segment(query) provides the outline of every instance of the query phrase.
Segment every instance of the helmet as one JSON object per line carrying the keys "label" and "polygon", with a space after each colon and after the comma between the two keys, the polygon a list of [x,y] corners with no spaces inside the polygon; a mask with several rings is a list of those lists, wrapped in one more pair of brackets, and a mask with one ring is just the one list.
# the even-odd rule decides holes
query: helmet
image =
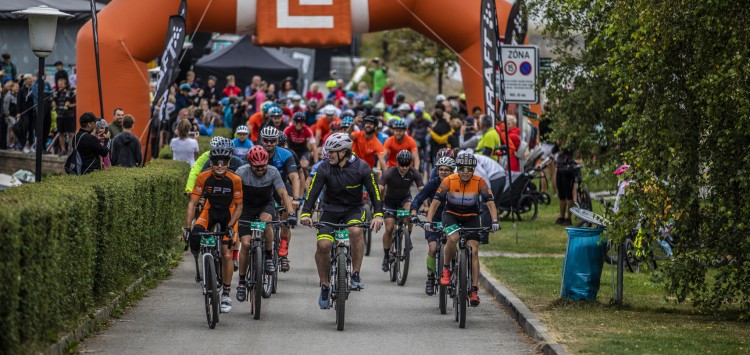
{"label": "helmet", "polygon": [[237,127],[236,132],[238,134],[242,133],[247,134],[249,134],[249,130],[247,126],[243,125],[241,125]]}
{"label": "helmet", "polygon": [[268,111],[269,116],[282,116],[283,112],[283,111],[280,107],[276,106],[272,106]]}
{"label": "helmet", "polygon": [[181,84],[179,88],[179,90],[191,90],[191,88],[190,84],[184,83],[186,84]]}
{"label": "helmet", "polygon": [[628,165],[623,165],[616,169],[614,173],[616,175],[621,175],[627,172],[630,168],[630,166]]}
{"label": "helmet", "polygon": [[376,116],[373,115],[369,115],[364,118],[364,122],[371,122],[377,124],[378,120]]}
{"label": "helmet", "polygon": [[404,111],[408,112],[411,111],[411,108],[409,104],[405,103],[403,103],[398,107],[398,111]]}
{"label": "helmet", "polygon": [[266,101],[261,105],[261,109],[263,113],[267,113],[270,108],[275,105],[274,103],[270,101]]}
{"label": "helmet", "polygon": [[333,130],[337,130],[341,128],[341,121],[334,121],[330,124],[330,128]]}
{"label": "helmet", "polygon": [[406,122],[402,119],[397,119],[392,122],[392,128],[395,129],[406,129]]}
{"label": "helmet", "polygon": [[412,155],[411,154],[408,150],[402,150],[398,153],[396,158],[399,166],[408,166],[412,163],[413,159]]}
{"label": "helmet", "polygon": [[341,128],[346,128],[350,127],[353,123],[353,117],[351,116],[346,116],[342,118],[341,124]]}
{"label": "helmet", "polygon": [[265,126],[260,132],[260,137],[263,138],[278,138],[279,130],[274,127],[270,126]]}
{"label": "helmet", "polygon": [[341,115],[344,116],[353,116],[355,115],[353,110],[349,109],[345,110],[344,110]]}
{"label": "helmet", "polygon": [[328,105],[323,108],[323,113],[328,116],[332,116],[334,115],[336,111],[334,106],[332,105]]}
{"label": "helmet", "polygon": [[441,94],[439,94],[436,96],[436,100],[438,103],[442,103],[441,102],[446,100],[447,99],[445,95]]}
{"label": "helmet", "polygon": [[287,141],[287,137],[285,133],[281,131],[279,131],[278,138],[278,146],[282,146],[283,147],[286,145]]}
{"label": "helmet", "polygon": [[453,168],[457,167],[454,159],[448,156],[444,156],[444,157],[439,158],[436,163],[436,166],[447,166]]}
{"label": "helmet", "polygon": [[225,137],[220,136],[216,136],[210,139],[210,148],[213,148],[217,146],[224,138]]}
{"label": "helmet", "polygon": [[293,101],[301,101],[301,96],[297,94],[293,95],[291,97],[292,102]]}
{"label": "helmet", "polygon": [[453,158],[454,156],[454,152],[449,148],[440,148],[435,156],[439,159],[443,157],[448,157]]}
{"label": "helmet", "polygon": [[305,113],[301,112],[298,112],[293,115],[293,120],[302,122],[306,121],[306,117]]}
{"label": "helmet", "polygon": [[406,99],[406,96],[404,94],[400,93],[396,95],[395,100],[397,102],[402,101]]}
{"label": "helmet", "polygon": [[472,167],[476,167],[477,163],[477,159],[476,158],[473,154],[469,153],[463,153],[459,154],[456,160],[456,165],[459,167],[465,167],[467,166]]}
{"label": "helmet", "polygon": [[210,147],[210,158],[215,158],[220,157],[229,158],[233,155],[234,146],[233,142],[227,138],[221,137],[221,141],[214,147]]}
{"label": "helmet", "polygon": [[351,149],[353,143],[348,133],[334,133],[329,136],[324,145],[324,149],[328,152],[335,152],[347,149]]}
{"label": "helmet", "polygon": [[259,145],[254,145],[256,146],[251,147],[247,155],[247,160],[250,165],[258,166],[261,165],[267,165],[269,157],[267,151],[263,147]]}

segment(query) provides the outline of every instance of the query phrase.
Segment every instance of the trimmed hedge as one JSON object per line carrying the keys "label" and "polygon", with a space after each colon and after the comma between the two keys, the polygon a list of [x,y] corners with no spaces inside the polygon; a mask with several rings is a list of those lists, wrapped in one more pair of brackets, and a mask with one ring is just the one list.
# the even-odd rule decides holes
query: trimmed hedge
{"label": "trimmed hedge", "polygon": [[[221,128],[215,128],[213,133],[210,137],[208,136],[199,136],[198,138],[199,148],[200,152],[206,152],[209,148],[210,139],[216,136],[221,136],[232,139],[232,130],[229,128],[219,127]],[[171,159],[173,158],[171,149],[168,143],[159,151],[158,158],[161,159]]]}
{"label": "trimmed hedge", "polygon": [[78,323],[81,317],[117,294],[152,266],[167,264],[177,242],[177,235],[184,218],[185,197],[181,194],[188,171],[187,163],[156,159],[145,168],[113,168],[83,176],[53,176],[38,184],[23,185],[0,193],[0,263],[0,343],[0,354],[35,352],[44,348],[63,331]]}

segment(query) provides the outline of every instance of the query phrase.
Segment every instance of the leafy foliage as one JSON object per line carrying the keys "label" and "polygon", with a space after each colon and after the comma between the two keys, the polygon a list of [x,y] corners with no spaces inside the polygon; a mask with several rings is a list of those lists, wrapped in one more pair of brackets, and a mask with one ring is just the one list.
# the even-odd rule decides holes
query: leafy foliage
{"label": "leafy foliage", "polygon": [[[747,148],[750,142],[750,47],[746,44],[750,34],[750,11],[744,3],[691,0],[661,1],[553,0],[544,6],[549,32],[564,39],[562,48],[575,54],[566,55],[550,81],[555,124],[561,137],[573,137],[590,131],[590,113],[575,114],[575,107],[584,112],[594,101],[604,123],[604,137],[619,145],[619,150],[609,148],[612,158],[617,156],[634,167],[631,178],[636,181],[630,188],[608,234],[615,239],[621,238],[640,222],[643,232],[642,245],[652,245],[660,226],[671,220],[675,220],[677,240],[674,259],[663,264],[662,275],[668,291],[680,301],[691,300],[693,304],[709,312],[719,311],[726,304],[737,304],[742,310],[741,318],[750,319],[750,290],[747,286],[750,275],[750,241],[747,222],[750,218],[750,177],[747,172],[750,160]],[[575,142],[584,150],[586,139]],[[575,93],[585,88],[587,95]],[[567,65],[568,59],[579,66]]]}
{"label": "leafy foliage", "polygon": [[438,75],[438,91],[442,92],[441,82],[443,76],[447,74],[449,69],[458,65],[458,56],[450,49],[410,29],[400,29],[386,32],[385,37],[388,42],[390,55],[389,61],[397,64],[415,73],[426,75]]}

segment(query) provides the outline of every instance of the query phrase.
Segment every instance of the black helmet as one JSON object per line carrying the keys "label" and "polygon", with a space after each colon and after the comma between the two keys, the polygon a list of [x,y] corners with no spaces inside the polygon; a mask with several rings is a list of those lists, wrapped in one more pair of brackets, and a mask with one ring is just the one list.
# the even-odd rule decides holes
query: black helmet
{"label": "black helmet", "polygon": [[473,154],[469,153],[460,153],[456,159],[456,165],[459,167],[476,167],[477,163],[477,159],[476,158]]}
{"label": "black helmet", "polygon": [[305,113],[301,112],[297,112],[292,116],[293,121],[297,121],[304,122],[306,121],[306,117]]}
{"label": "black helmet", "polygon": [[371,122],[376,124],[377,126],[378,121],[377,117],[373,115],[369,115],[364,118],[364,122]]}
{"label": "black helmet", "polygon": [[279,131],[278,136],[278,146],[285,147],[287,142],[287,138],[286,134],[282,131]]}
{"label": "black helmet", "polygon": [[398,165],[403,167],[411,165],[413,158],[411,154],[408,150],[401,150],[397,155],[397,159]]}

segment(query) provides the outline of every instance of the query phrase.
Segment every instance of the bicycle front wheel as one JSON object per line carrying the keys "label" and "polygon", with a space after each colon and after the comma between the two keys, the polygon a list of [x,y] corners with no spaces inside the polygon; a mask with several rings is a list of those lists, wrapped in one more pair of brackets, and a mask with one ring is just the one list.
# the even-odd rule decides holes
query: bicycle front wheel
{"label": "bicycle front wheel", "polygon": [[442,247],[439,245],[437,251],[437,263],[435,273],[435,277],[437,285],[438,290],[439,302],[439,306],[440,314],[447,314],[447,293],[446,286],[441,285],[439,281],[442,274],[442,270],[444,267],[444,259]]}
{"label": "bicycle front wheel", "polygon": [[399,271],[397,279],[397,284],[400,286],[404,286],[407,279],[409,269],[410,253],[411,246],[410,237],[408,231],[405,227],[400,229],[400,232],[398,237],[401,242],[399,244],[399,249],[397,257],[398,269]]}
{"label": "bicycle front wheel", "polygon": [[262,250],[261,246],[255,246],[252,253],[253,257],[253,266],[252,275],[254,283],[253,285],[252,300],[252,312],[256,320],[260,318],[261,310],[261,303],[264,286],[263,250]]}
{"label": "bicycle front wheel", "polygon": [[337,330],[341,331],[344,329],[345,319],[345,305],[348,294],[348,288],[347,259],[345,253],[340,253],[337,255],[336,268],[336,274],[337,278],[336,283],[336,293],[337,293],[335,305],[336,309],[336,320]]}
{"label": "bicycle front wheel", "polygon": [[204,273],[205,297],[205,302],[207,321],[210,329],[214,329],[219,320],[219,315],[220,311],[219,309],[220,299],[217,284],[215,277],[215,270],[213,257],[210,255],[204,258],[204,263],[203,267]]}
{"label": "bicycle front wheel", "polygon": [[468,272],[468,252],[466,248],[458,251],[460,252],[458,272],[459,270],[458,281],[457,300],[458,306],[457,308],[459,327],[464,329],[466,322],[466,318],[467,298],[469,291],[468,281],[469,277]]}
{"label": "bicycle front wheel", "polygon": [[[364,233],[365,243],[365,256],[369,256],[371,251],[372,237],[372,230],[369,228],[367,228]],[[371,219],[372,213],[368,205],[365,206],[366,212],[366,222],[370,223]]]}

